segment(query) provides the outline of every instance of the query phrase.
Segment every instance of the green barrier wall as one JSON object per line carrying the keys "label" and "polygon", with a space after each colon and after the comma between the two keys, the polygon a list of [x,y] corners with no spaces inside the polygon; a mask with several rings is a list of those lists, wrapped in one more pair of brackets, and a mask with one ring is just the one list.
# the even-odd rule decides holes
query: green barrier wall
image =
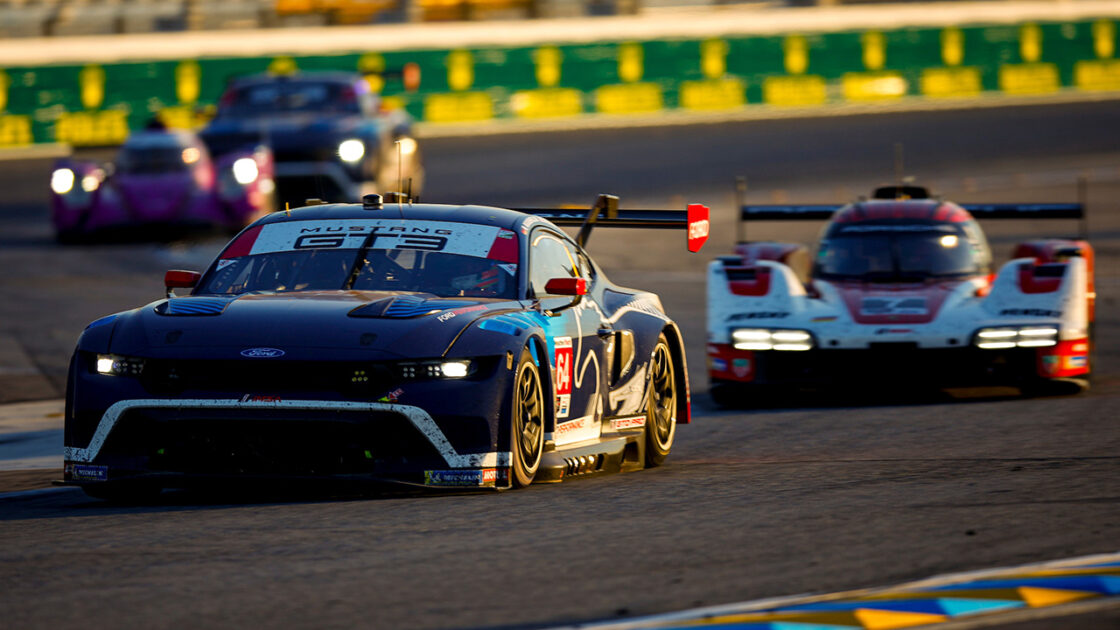
{"label": "green barrier wall", "polygon": [[[1067,90],[1092,92],[1120,90],[1120,62],[1117,58],[1117,21],[1112,18],[1063,23],[1036,23],[739,37],[458,50],[369,51],[324,56],[207,58],[172,61],[0,68],[0,147],[62,141],[76,146],[117,144],[157,114],[174,127],[195,127],[204,123],[230,77],[252,73],[324,69],[361,71],[390,104],[407,108],[417,119],[434,123],[520,118],[559,118],[590,113],[623,115],[674,110],[716,111],[756,107],[797,107],[888,101],[909,98],[956,99],[998,94],[1041,95]],[[381,73],[413,63],[421,69],[421,81],[415,90],[406,90],[399,75]]]}

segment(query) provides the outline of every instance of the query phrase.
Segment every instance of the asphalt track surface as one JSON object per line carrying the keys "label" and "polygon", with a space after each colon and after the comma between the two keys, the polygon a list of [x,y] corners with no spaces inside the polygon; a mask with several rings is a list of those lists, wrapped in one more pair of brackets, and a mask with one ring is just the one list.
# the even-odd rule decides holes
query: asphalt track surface
{"label": "asphalt track surface", "polygon": [[[6,627],[362,627],[391,628],[536,627],[634,616],[769,597],[874,587],[941,574],[1116,551],[1120,540],[1120,170],[1120,108],[1114,103],[1069,105],[431,140],[425,144],[431,201],[532,205],[590,202],[600,191],[620,194],[623,207],[678,207],[698,201],[714,208],[714,236],[700,257],[685,253],[682,234],[596,231],[589,247],[615,280],[657,291],[686,334],[694,394],[694,424],[680,427],[672,456],[663,468],[502,493],[317,497],[167,493],[154,505],[116,508],[67,489],[0,499],[0,616]],[[900,395],[874,387],[842,396],[804,394],[746,410],[716,410],[707,399],[703,368],[703,269],[708,257],[728,251],[733,239],[733,176],[747,176],[749,201],[841,202],[895,176],[895,144],[904,146],[905,171],[959,201],[1073,201],[1076,176],[1089,175],[1090,229],[1098,260],[1097,349],[1093,389],[1079,396],[1022,398],[1002,389]],[[47,161],[0,163],[0,339],[19,348],[37,374],[0,374],[6,398],[59,396],[69,353],[83,325],[97,316],[157,300],[167,268],[202,268],[221,240],[59,248],[52,241],[45,202]],[[1002,222],[985,225],[1000,257],[1025,236],[1074,233],[1075,224]],[[1116,627],[1116,612],[1033,623],[1029,628]],[[819,226],[762,224],[750,236],[811,241]]]}

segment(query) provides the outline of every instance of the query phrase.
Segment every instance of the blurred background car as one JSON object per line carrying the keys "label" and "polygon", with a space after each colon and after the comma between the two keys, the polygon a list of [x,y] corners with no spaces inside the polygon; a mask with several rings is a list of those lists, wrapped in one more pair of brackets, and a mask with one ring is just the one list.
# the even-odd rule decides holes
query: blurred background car
{"label": "blurred background car", "polygon": [[129,136],[111,163],[104,163],[66,158],[56,162],[50,178],[51,214],[56,237],[61,242],[101,239],[151,240],[178,236],[188,231],[199,229],[237,230],[275,209],[272,155],[266,147],[247,146],[214,159],[196,134],[189,131],[167,129],[157,122]]}
{"label": "blurred background car", "polygon": [[408,189],[415,198],[422,191],[424,174],[419,147],[412,131],[412,119],[404,110],[387,108],[360,74],[342,72],[310,72],[288,75],[261,75],[235,79],[222,96],[215,118],[200,134],[214,155],[224,155],[261,143],[270,147],[274,155],[278,194],[280,201],[299,205],[306,199],[315,198],[327,201],[355,201],[372,192]]}

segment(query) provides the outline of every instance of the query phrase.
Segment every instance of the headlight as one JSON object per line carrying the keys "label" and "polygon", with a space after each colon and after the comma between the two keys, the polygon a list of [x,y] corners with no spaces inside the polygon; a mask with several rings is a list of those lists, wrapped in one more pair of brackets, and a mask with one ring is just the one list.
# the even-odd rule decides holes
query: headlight
{"label": "headlight", "polygon": [[50,185],[53,192],[60,195],[64,195],[68,193],[73,189],[75,181],[75,174],[70,168],[61,168],[53,171],[51,178]]}
{"label": "headlight", "polygon": [[404,137],[396,141],[396,142],[402,155],[410,155],[415,153],[418,145],[415,139],[408,137]]}
{"label": "headlight", "polygon": [[83,177],[81,181],[81,187],[83,191],[91,193],[97,190],[100,186],[101,180],[97,175],[90,174]]}
{"label": "headlight", "polygon": [[235,180],[242,185],[247,185],[256,180],[259,174],[259,170],[256,161],[251,158],[244,157],[235,161],[232,166],[232,170]]}
{"label": "headlight", "polygon": [[365,146],[360,140],[354,139],[349,139],[342,142],[338,148],[338,155],[343,161],[352,163],[360,160],[365,155]]}
{"label": "headlight", "polygon": [[1017,347],[1047,347],[1057,345],[1059,329],[1054,326],[1037,326],[985,328],[978,330],[974,338],[974,346],[983,349],[1005,349]]}
{"label": "headlight", "polygon": [[95,369],[99,374],[119,376],[138,376],[143,372],[144,366],[144,360],[140,358],[117,356],[119,355],[106,355],[97,355]]}
{"label": "headlight", "polygon": [[805,351],[814,348],[814,341],[810,332],[805,330],[789,329],[734,329],[732,333],[733,348],[741,350],[751,350],[764,351],[768,350],[787,351]]}
{"label": "headlight", "polygon": [[457,360],[453,361],[429,361],[402,363],[399,367],[401,377],[410,380],[423,379],[435,379],[446,378],[451,379],[464,378],[473,373],[475,366],[471,360]]}

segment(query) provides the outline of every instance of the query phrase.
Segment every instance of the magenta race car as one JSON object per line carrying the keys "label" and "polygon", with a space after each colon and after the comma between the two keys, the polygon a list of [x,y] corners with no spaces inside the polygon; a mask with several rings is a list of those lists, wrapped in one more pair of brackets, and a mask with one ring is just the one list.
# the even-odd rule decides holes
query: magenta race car
{"label": "magenta race car", "polygon": [[264,146],[230,153],[213,160],[204,143],[193,132],[162,129],[158,125],[132,134],[120,149],[114,162],[105,164],[69,158],[57,161],[51,175],[52,219],[57,239],[62,242],[109,238],[150,239],[173,237],[193,229],[237,230],[275,209],[275,190],[272,152]]}

